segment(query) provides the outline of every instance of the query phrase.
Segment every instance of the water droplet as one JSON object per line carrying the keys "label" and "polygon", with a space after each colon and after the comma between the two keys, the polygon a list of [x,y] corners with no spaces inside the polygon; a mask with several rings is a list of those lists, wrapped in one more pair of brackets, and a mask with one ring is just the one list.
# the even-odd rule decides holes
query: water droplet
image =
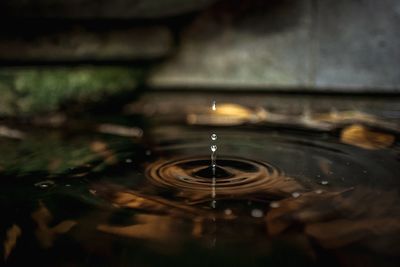
{"label": "water droplet", "polygon": [[211,138],[213,141],[217,140],[217,135],[216,134],[212,134],[211,137]]}
{"label": "water droplet", "polygon": [[216,108],[216,101],[212,101],[212,110],[214,110],[215,112]]}
{"label": "water droplet", "polygon": [[71,185],[69,184],[64,185],[67,187],[71,187]]}
{"label": "water droplet", "polygon": [[330,183],[328,181],[324,180],[319,183],[322,185],[327,185]]}
{"label": "water droplet", "polygon": [[211,204],[212,208],[216,208],[216,202],[214,199]]}
{"label": "water droplet", "polygon": [[275,202],[271,202],[270,205],[271,208],[279,208],[280,206],[279,202],[273,201]]}
{"label": "water droplet", "polygon": [[151,150],[146,150],[145,154],[147,155],[145,156],[150,156],[152,154]]}
{"label": "water droplet", "polygon": [[317,194],[322,194],[323,192],[323,190],[319,190],[321,189],[317,190],[314,192]]}
{"label": "water droplet", "polygon": [[231,209],[226,209],[225,211],[224,209],[224,214],[230,216],[228,215],[232,215],[232,213],[233,213]]}
{"label": "water droplet", "polygon": [[212,145],[211,147],[211,151],[214,152],[217,150],[217,146],[216,145]]}
{"label": "water droplet", "polygon": [[293,198],[297,198],[300,197],[301,194],[298,192],[293,192],[292,195]]}
{"label": "water droplet", "polygon": [[127,163],[132,163],[132,159],[128,158],[124,161]]}
{"label": "water droplet", "polygon": [[50,180],[44,180],[46,181],[42,181],[34,184],[34,186],[44,189],[49,188],[55,185],[55,182]]}
{"label": "water droplet", "polygon": [[264,214],[262,210],[258,209],[253,209],[251,212],[251,216],[256,218],[260,218],[263,217]]}

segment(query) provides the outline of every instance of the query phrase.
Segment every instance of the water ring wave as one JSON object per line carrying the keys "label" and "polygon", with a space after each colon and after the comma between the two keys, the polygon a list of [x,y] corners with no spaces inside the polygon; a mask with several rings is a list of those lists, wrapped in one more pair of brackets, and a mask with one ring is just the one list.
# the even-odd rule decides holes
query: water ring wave
{"label": "water ring wave", "polygon": [[[233,157],[223,157],[218,160],[218,167],[216,175],[215,187],[217,195],[225,195],[246,194],[273,188],[276,188],[276,183],[285,183],[286,177],[283,172],[274,166],[268,163]],[[162,159],[150,165],[147,169],[147,177],[155,184],[159,186],[176,189],[187,192],[209,193],[212,186],[212,176],[208,170],[210,167],[210,158],[205,157]]]}

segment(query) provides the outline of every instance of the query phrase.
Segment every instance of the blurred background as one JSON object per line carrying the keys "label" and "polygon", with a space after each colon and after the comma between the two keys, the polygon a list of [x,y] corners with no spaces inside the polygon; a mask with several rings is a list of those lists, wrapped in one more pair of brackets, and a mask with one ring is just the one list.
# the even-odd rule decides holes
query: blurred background
{"label": "blurred background", "polygon": [[15,0],[0,0],[0,209],[0,265],[15,266],[200,266],[308,266],[379,266],[398,267],[400,260],[400,0]]}
{"label": "blurred background", "polygon": [[400,87],[400,31],[400,2],[396,0],[219,0],[127,0],[105,1],[81,0],[66,1],[60,0],[5,0],[0,3],[1,26],[0,35],[0,116],[23,116],[58,110],[72,103],[96,103],[112,97],[122,99],[152,90],[177,90],[182,93],[193,90],[263,92],[358,94],[398,94]]}

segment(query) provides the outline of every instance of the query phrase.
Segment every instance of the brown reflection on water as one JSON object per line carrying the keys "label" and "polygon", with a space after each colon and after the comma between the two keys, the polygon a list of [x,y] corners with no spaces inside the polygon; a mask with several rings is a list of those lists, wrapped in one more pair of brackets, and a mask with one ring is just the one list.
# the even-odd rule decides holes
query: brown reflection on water
{"label": "brown reflection on water", "polygon": [[201,209],[186,205],[182,203],[165,199],[160,197],[146,195],[126,188],[111,184],[97,184],[93,186],[94,190],[91,191],[97,196],[104,198],[115,206],[121,208],[125,208],[141,210],[155,213],[163,215],[168,215],[176,217],[190,218],[197,217],[210,217],[215,215]]}
{"label": "brown reflection on water", "polygon": [[6,231],[6,236],[5,240],[3,244],[4,248],[4,260],[6,261],[7,259],[10,255],[12,251],[15,247],[18,239],[22,233],[22,231],[20,227],[18,225],[14,224]]}
{"label": "brown reflection on water", "polygon": [[[281,198],[289,196],[293,192],[305,190],[303,186],[293,178],[287,176],[281,171],[272,165],[267,163],[231,157],[226,157],[222,156],[219,160],[215,190],[217,198],[245,198],[250,195],[256,195],[273,196]],[[209,162],[208,158],[202,157],[194,157],[196,158],[179,159],[162,159],[150,165],[147,169],[147,175],[150,181],[159,187],[163,187],[175,191],[181,197],[185,199],[190,203],[198,203],[211,200],[212,176],[207,165]]]}
{"label": "brown reflection on water", "polygon": [[[323,247],[327,249],[337,249],[353,244],[361,244],[374,251],[386,254],[395,255],[400,252],[400,246],[397,242],[400,232],[400,210],[398,203],[400,198],[397,192],[391,191],[377,191],[361,187],[356,189],[352,188],[335,192],[327,192],[313,191],[305,193],[296,198],[289,197],[279,201],[279,206],[268,211],[265,218],[268,235],[273,236],[281,235],[292,229],[297,229],[300,224],[303,234],[316,241]],[[178,236],[190,234],[195,237],[200,237],[212,217],[216,217],[220,220],[241,220],[241,217],[229,216],[220,211],[207,210],[190,206],[186,204],[167,200],[159,197],[140,195],[132,191],[115,187],[111,191],[98,193],[101,197],[105,197],[114,204],[121,207],[145,211],[149,214],[134,214],[134,224],[128,225],[116,225],[101,223],[97,226],[97,230],[107,233],[133,238],[163,241],[167,241]],[[180,226],[182,217],[191,222],[185,232]],[[52,238],[52,234],[45,234],[47,240]],[[56,231],[43,230],[41,231],[47,233]]]}
{"label": "brown reflection on water", "polygon": [[[128,209],[136,212],[131,215],[131,222],[123,225],[115,224],[106,219],[99,221],[95,230],[105,233],[123,237],[170,243],[188,237],[198,238],[210,237],[210,228],[213,219],[224,223],[224,230],[240,238],[236,228],[238,224],[244,227],[256,227],[260,222],[265,224],[266,232],[254,231],[254,238],[264,235],[266,240],[272,237],[282,237],[288,233],[292,236],[302,236],[301,240],[313,240],[320,246],[329,250],[335,250],[357,245],[381,254],[395,256],[400,253],[400,245],[397,240],[400,235],[400,209],[398,205],[400,198],[398,192],[377,190],[364,187],[341,189],[327,188],[328,192],[315,188],[302,193],[299,197],[285,196],[273,202],[280,204],[265,209],[265,217],[259,218],[247,218],[237,213],[229,215],[222,210],[209,209],[199,205],[192,205],[183,200],[168,200],[162,197],[135,192],[127,188],[110,184],[97,184],[93,186],[96,195],[112,203],[115,208],[107,217],[120,209]],[[256,199],[263,198],[262,190],[249,195],[244,199]],[[233,194],[229,199],[243,201],[243,196],[238,197]],[[266,195],[260,203],[264,203],[268,199]]]}
{"label": "brown reflection on water", "polygon": [[208,109],[200,108],[193,112],[189,112],[187,115],[187,123],[193,125],[210,125],[229,126],[240,125],[244,123],[257,123],[265,120],[266,116],[266,112],[262,109],[254,110],[237,104],[229,103],[219,103],[215,111]]}
{"label": "brown reflection on water", "polygon": [[296,199],[286,199],[280,202],[280,207],[272,210],[267,214],[266,219],[268,230],[271,235],[277,235],[281,234],[295,225],[302,225],[304,233],[308,236],[314,239],[322,246],[329,249],[336,249],[357,243],[384,254],[398,255],[400,252],[400,245],[397,240],[400,235],[400,209],[398,205],[400,199],[398,193],[394,191],[378,191],[362,187],[354,189],[350,189],[339,192],[323,193],[309,192]]}
{"label": "brown reflection on water", "polygon": [[367,149],[373,150],[377,149],[381,149],[389,147],[394,143],[395,139],[393,135],[385,133],[370,130],[365,126],[359,124],[355,124],[344,128],[341,133],[341,140],[343,143]]}
{"label": "brown reflection on water", "polygon": [[52,246],[54,241],[58,235],[64,234],[71,230],[77,223],[76,221],[72,220],[67,220],[63,221],[56,225],[52,227],[50,225],[53,219],[53,218],[50,212],[47,208],[42,202],[39,202],[39,206],[37,210],[32,213],[32,219],[36,222],[37,226],[35,233],[39,241],[43,248],[48,248]]}
{"label": "brown reflection on water", "polygon": [[101,224],[97,226],[97,230],[107,233],[112,234],[133,238],[152,240],[161,241],[169,240],[177,236],[173,231],[176,225],[176,219],[170,216],[165,216],[146,214],[140,214],[135,216],[135,220],[136,224],[125,226],[119,226],[107,224]]}

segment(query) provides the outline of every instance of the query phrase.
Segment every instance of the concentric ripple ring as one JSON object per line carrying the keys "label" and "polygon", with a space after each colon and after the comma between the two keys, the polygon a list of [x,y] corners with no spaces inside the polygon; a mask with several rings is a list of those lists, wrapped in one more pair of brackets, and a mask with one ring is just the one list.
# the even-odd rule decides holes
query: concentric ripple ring
{"label": "concentric ripple ring", "polygon": [[[245,159],[232,157],[221,157],[218,161],[218,167],[216,175],[215,188],[218,195],[228,195],[245,194],[274,189],[278,188],[287,181],[284,173],[274,166],[268,163]],[[162,159],[150,165],[147,169],[147,176],[152,182],[158,186],[175,189],[186,192],[209,193],[212,186],[212,174],[208,170],[210,167],[210,158],[206,156],[202,157],[166,159]]]}

